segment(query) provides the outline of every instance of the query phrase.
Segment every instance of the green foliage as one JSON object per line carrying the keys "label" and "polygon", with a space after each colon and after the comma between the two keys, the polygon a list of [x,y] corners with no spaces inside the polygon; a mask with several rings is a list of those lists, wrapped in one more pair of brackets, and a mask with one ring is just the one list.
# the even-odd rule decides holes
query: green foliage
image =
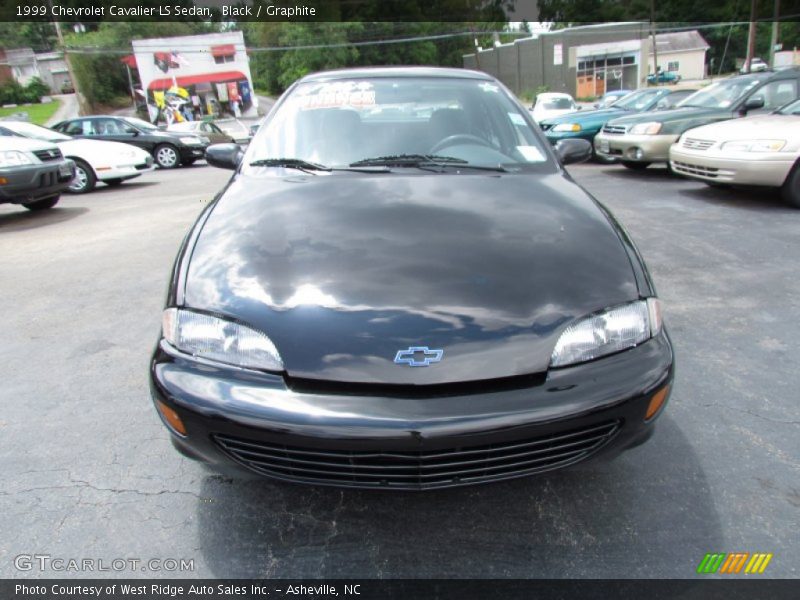
{"label": "green foliage", "polygon": [[14,104],[39,103],[42,96],[49,95],[50,91],[47,85],[42,82],[41,79],[35,77],[25,86],[21,86],[17,81],[12,80],[0,86],[0,104]]}

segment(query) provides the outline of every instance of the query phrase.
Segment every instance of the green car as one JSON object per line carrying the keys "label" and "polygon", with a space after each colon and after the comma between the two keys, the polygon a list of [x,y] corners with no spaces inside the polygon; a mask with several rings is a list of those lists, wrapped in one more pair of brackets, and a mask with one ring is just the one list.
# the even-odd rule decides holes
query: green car
{"label": "green car", "polygon": [[[670,71],[659,71],[657,79],[658,83],[676,84],[681,80],[681,76],[678,73]],[[656,75],[650,74],[647,78],[648,84],[656,84]]]}
{"label": "green car", "polygon": [[582,111],[543,120],[539,124],[549,141],[554,144],[560,140],[570,138],[578,138],[593,142],[595,136],[607,121],[618,117],[650,110],[671,108],[696,90],[672,90],[659,88],[657,89],[644,89],[632,92],[616,102],[611,107],[595,110]]}
{"label": "green car", "polygon": [[652,163],[668,163],[670,146],[687,130],[715,122],[755,114],[771,112],[800,97],[800,67],[735,76],[717,82],[706,87],[687,98],[674,109],[620,116],[609,120],[594,140],[595,154],[607,160],[618,160],[622,165],[631,169],[645,169]]}

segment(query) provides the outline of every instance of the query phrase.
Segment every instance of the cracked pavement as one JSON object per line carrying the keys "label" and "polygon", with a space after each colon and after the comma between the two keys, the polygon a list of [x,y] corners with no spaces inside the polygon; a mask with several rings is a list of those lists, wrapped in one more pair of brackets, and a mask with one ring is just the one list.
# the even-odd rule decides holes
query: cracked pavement
{"label": "cracked pavement", "polygon": [[637,242],[656,280],[677,354],[677,377],[672,399],[652,441],[609,463],[588,463],[564,472],[479,487],[414,494],[318,489],[215,474],[175,453],[152,407],[147,386],[147,363],[159,330],[160,313],[174,256],[189,225],[229,174],[200,164],[190,168],[149,173],[114,190],[103,186],[86,196],[65,196],[57,208],[39,215],[8,205],[0,206],[0,295],[5,311],[2,325],[0,447],[3,484],[0,488],[0,577],[57,577],[59,572],[17,571],[12,560],[19,554],[44,554],[64,558],[193,559],[194,572],[67,573],[72,577],[121,576],[198,577],[691,577],[705,552],[773,552],[767,576],[796,578],[800,525],[800,414],[797,357],[800,305],[800,211],[786,208],[773,193],[718,190],[668,176],[662,168],[633,173],[617,166],[581,165],[571,168],[574,177],[611,208]]}

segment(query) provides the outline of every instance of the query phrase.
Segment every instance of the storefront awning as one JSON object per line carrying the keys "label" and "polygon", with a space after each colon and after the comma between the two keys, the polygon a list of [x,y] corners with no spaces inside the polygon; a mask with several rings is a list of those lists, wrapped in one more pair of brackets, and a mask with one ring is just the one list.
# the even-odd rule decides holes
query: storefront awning
{"label": "storefront awning", "polygon": [[[237,71],[227,71],[225,72],[209,73],[187,76],[180,76],[175,78],[177,85],[184,88],[202,83],[213,83],[245,80],[246,76],[242,73]],[[148,86],[149,90],[166,90],[173,86],[174,83],[173,78],[162,78],[151,81]]]}
{"label": "storefront awning", "polygon": [[211,46],[211,53],[213,57],[230,56],[235,55],[236,52],[234,44],[227,44],[223,45]]}

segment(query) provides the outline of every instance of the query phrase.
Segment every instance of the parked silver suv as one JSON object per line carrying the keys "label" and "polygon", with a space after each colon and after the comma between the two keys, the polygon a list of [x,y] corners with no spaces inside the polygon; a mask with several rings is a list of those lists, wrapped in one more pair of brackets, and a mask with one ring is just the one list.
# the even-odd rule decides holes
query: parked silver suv
{"label": "parked silver suv", "polygon": [[19,137],[0,137],[0,203],[9,203],[20,204],[31,210],[42,210],[52,208],[58,202],[60,195],[69,185],[75,174],[75,163],[71,160],[65,159],[57,146],[51,143]]}

